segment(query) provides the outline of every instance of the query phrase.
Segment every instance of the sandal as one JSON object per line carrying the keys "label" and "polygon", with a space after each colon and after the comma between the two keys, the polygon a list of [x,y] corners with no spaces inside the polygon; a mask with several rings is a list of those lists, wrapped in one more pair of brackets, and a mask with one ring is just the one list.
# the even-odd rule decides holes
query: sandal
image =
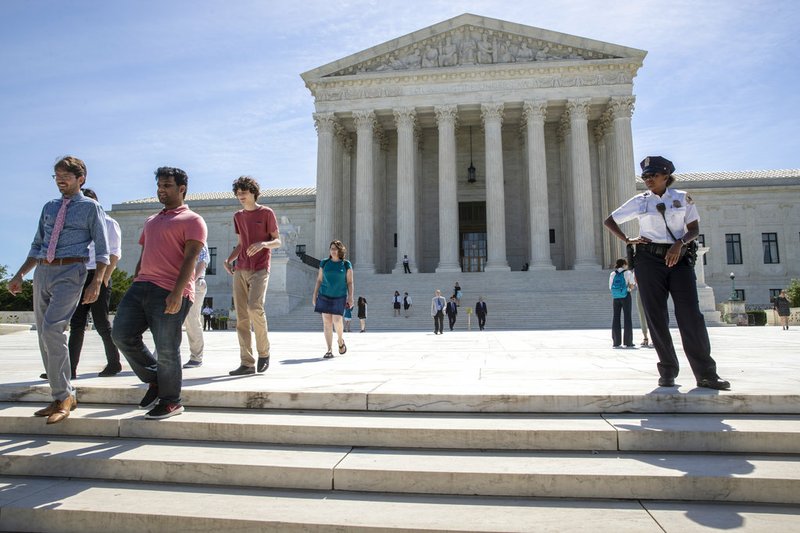
{"label": "sandal", "polygon": [[648,347],[649,344],[647,339],[646,339],[642,341],[641,346],[644,347]]}
{"label": "sandal", "polygon": [[344,344],[344,340],[339,346],[339,354],[344,354],[347,352],[347,348],[345,342]]}
{"label": "sandal", "polygon": [[327,351],[323,357],[325,359],[332,358],[335,356],[331,353],[333,352]]}

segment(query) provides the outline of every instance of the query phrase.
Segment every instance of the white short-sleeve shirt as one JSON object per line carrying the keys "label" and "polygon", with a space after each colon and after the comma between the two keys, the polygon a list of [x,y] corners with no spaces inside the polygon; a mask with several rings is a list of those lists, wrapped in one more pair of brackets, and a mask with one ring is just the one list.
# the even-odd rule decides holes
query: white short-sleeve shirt
{"label": "white short-sleeve shirt", "polygon": [[[107,230],[108,247],[109,255],[114,255],[121,259],[121,230],[118,222],[106,214],[105,219]],[[94,242],[89,243],[89,258],[86,266],[87,270],[92,270],[96,269],[96,262]]]}
{"label": "white short-sleeve shirt", "polygon": [[639,219],[640,236],[645,237],[656,243],[673,243],[674,241],[667,230],[664,219],[656,206],[662,202],[665,206],[665,213],[666,221],[676,240],[681,239],[687,232],[686,226],[690,223],[699,220],[697,208],[685,191],[667,188],[663,195],[659,196],[649,191],[634,196],[610,214],[616,223],[620,224],[635,219]]}

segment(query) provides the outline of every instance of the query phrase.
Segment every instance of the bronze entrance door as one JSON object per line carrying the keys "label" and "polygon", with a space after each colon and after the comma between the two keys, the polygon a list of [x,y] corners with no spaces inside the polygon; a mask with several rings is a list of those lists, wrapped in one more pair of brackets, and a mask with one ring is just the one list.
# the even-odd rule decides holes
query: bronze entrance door
{"label": "bronze entrance door", "polygon": [[486,212],[485,202],[459,202],[460,251],[462,272],[483,272],[487,257]]}

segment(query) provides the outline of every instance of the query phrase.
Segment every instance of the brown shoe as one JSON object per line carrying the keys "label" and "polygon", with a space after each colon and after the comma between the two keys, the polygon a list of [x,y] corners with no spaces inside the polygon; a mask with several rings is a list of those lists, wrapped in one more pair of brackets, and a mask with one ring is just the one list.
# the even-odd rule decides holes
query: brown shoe
{"label": "brown shoe", "polygon": [[58,401],[54,401],[46,407],[35,412],[33,416],[44,417],[48,417],[60,407]]}
{"label": "brown shoe", "polygon": [[66,418],[69,417],[70,411],[74,410],[77,406],[77,400],[71,395],[61,402],[53,402],[59,406],[48,418],[46,424],[54,424],[60,422]]}

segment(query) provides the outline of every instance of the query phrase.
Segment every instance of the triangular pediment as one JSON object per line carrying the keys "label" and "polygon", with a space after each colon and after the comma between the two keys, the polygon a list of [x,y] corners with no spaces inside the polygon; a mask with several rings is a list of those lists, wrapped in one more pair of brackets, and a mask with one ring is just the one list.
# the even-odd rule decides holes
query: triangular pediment
{"label": "triangular pediment", "polygon": [[641,63],[645,55],[645,51],[486,17],[464,14],[404,36],[386,42],[304,73],[302,77],[307,82],[329,78],[376,73],[400,73],[443,68],[473,68],[477,66],[528,64],[548,62],[573,62],[596,61],[629,58]]}

